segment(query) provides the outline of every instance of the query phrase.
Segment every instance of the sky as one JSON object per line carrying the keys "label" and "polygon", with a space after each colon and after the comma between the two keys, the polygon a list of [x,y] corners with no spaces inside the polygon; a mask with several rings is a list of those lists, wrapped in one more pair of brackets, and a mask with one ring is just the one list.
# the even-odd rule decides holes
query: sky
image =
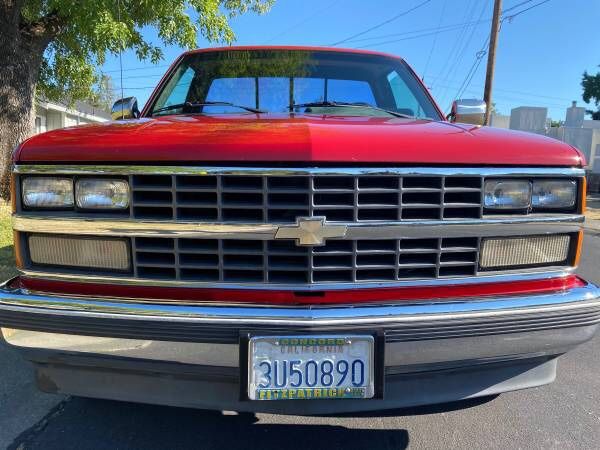
{"label": "sky", "polygon": [[[482,50],[487,50],[486,42],[490,33],[493,0],[276,0],[272,10],[265,15],[248,14],[232,19],[231,25],[237,37],[236,45],[309,45],[372,49],[401,56],[409,63],[429,88],[442,108],[446,111],[454,98],[482,98],[487,56]],[[510,114],[511,109],[520,106],[545,106],[554,120],[564,119],[565,110],[575,99],[582,105],[580,81],[584,70],[593,73],[600,71],[600,35],[597,31],[600,14],[600,0],[503,0],[504,17],[498,43],[493,99],[499,114]],[[164,46],[165,59],[157,65],[140,62],[131,51],[122,54],[124,96],[137,96],[141,108],[170,64],[184,49]],[[112,76],[119,98],[121,93],[118,57],[109,57],[101,70]],[[143,29],[144,37],[151,42],[160,43],[154,29]],[[208,42],[199,34],[197,44],[199,48],[221,45]]]}

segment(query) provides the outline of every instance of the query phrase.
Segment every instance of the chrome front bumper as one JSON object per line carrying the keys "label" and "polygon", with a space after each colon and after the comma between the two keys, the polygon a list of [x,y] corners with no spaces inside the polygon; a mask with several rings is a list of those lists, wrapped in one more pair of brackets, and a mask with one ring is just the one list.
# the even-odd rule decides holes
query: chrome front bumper
{"label": "chrome front bumper", "polygon": [[[204,407],[220,407],[232,409],[274,410],[261,402],[260,408],[239,402],[239,336],[249,333],[377,333],[385,339],[385,365],[386,383],[393,387],[394,377],[410,377],[413,384],[417,373],[441,373],[445,370],[466,370],[464,382],[473,376],[472,368],[495,364],[521,364],[525,361],[548,361],[593,337],[600,321],[600,289],[591,284],[566,291],[542,294],[436,302],[420,302],[353,306],[311,307],[277,307],[233,305],[186,305],[128,302],[124,300],[58,296],[12,289],[6,284],[0,287],[0,323],[4,340],[38,365],[48,378],[56,378],[46,390],[129,400]],[[99,374],[96,369],[113,372],[114,376],[139,370],[147,374],[166,373],[196,377],[209,388],[215,379],[229,384],[230,401],[196,399],[190,404],[169,398],[147,399],[128,384],[128,390],[89,391],[70,382],[57,381],[79,371],[90,379]],[[471,392],[468,396],[477,396],[552,382],[554,365],[532,380],[505,382]],[[387,394],[383,404],[342,403],[352,409],[373,409],[423,403],[424,400],[396,401]],[[439,399],[454,399],[446,390]]]}

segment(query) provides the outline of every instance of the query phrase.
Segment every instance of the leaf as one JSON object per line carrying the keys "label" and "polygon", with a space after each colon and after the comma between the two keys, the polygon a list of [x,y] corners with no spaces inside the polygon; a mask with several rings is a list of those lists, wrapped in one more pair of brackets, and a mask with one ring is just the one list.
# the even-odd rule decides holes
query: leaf
{"label": "leaf", "polygon": [[[119,51],[132,50],[139,60],[155,64],[163,59],[162,47],[171,45],[191,49],[197,47],[197,38],[201,36],[211,42],[232,43],[236,38],[228,20],[245,13],[265,14],[272,6],[275,0],[81,0],[77,2],[70,0],[26,0],[21,14],[26,23],[35,23],[50,14],[58,15],[62,25],[58,33],[52,36],[44,53],[37,88],[38,93],[50,99],[74,101],[80,99],[93,99],[101,79],[98,69],[105,61],[107,55],[117,55]],[[149,42],[146,31],[149,27],[155,29],[159,42]]]}

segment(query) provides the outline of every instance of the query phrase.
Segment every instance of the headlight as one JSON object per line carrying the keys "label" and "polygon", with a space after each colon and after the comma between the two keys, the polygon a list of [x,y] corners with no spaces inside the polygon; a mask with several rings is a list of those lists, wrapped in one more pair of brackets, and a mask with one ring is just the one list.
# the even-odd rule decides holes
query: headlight
{"label": "headlight", "polygon": [[531,197],[531,182],[524,180],[487,180],[485,183],[485,208],[496,209],[523,209],[530,207]]}
{"label": "headlight", "polygon": [[73,191],[73,184],[72,179],[66,178],[44,177],[28,177],[23,179],[22,186],[22,193],[23,203],[26,207],[35,208],[59,208],[72,207],[74,202]]}
{"label": "headlight", "polygon": [[87,209],[126,209],[129,205],[129,186],[127,182],[122,180],[108,179],[79,179],[76,184],[76,200],[78,208]]}
{"label": "headlight", "polygon": [[533,208],[548,209],[571,208],[575,205],[577,194],[577,182],[570,180],[542,180],[533,182],[532,204]]}

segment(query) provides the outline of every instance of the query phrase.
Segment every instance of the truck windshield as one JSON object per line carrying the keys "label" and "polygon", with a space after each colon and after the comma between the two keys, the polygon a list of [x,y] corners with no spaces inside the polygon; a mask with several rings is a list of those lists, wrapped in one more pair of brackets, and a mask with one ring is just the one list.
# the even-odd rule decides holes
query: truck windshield
{"label": "truck windshield", "polygon": [[149,115],[154,116],[178,114],[220,114],[295,113],[346,116],[413,117],[440,120],[440,116],[423,87],[401,59],[371,54],[319,51],[287,50],[224,50],[220,51],[192,53],[184,57],[159,92],[151,106]]}

